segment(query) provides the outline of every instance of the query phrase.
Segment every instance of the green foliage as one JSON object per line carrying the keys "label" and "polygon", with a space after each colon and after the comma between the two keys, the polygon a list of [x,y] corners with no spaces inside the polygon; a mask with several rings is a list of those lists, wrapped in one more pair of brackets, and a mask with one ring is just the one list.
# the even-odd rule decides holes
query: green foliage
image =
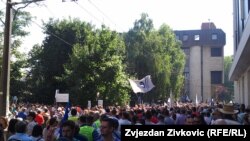
{"label": "green foliage", "polygon": [[30,84],[31,93],[36,97],[48,97],[47,103],[52,103],[54,100],[55,90],[58,89],[62,92],[68,92],[68,88],[65,82],[61,78],[65,71],[63,65],[67,63],[72,52],[73,44],[85,44],[90,33],[92,29],[92,26],[81,21],[77,19],[71,20],[64,20],[60,21],[51,19],[45,26],[45,32],[46,36],[42,46],[37,48],[30,53],[30,58],[31,74],[30,81],[29,86]]}
{"label": "green foliage", "polygon": [[[109,29],[104,26],[100,29],[96,29],[90,24],[81,21],[77,19],[51,20],[44,26],[46,36],[41,46],[35,45],[29,54],[28,63],[23,60],[21,54],[16,53],[19,58],[12,70],[13,78],[22,80],[23,76],[19,68],[26,66],[28,68],[28,74],[25,80],[25,85],[12,81],[13,86],[19,85],[25,89],[21,90],[27,101],[33,102],[52,103],[54,102],[55,89],[59,89],[61,93],[69,93],[71,101],[76,104],[87,106],[87,101],[91,100],[94,106],[98,99],[103,99],[105,105],[112,105],[116,104],[123,105],[128,104],[132,91],[128,82],[129,75],[132,77],[141,78],[147,75],[151,75],[153,82],[156,87],[146,95],[147,100],[167,99],[171,90],[178,96],[183,85],[183,71],[185,60],[184,54],[180,48],[180,44],[175,38],[173,31],[166,25],[162,25],[158,31],[153,28],[153,21],[149,19],[147,14],[142,14],[142,18],[136,21],[133,28],[123,35],[125,40],[116,32]],[[26,36],[25,32],[20,32],[16,29],[20,36]],[[18,46],[22,43],[17,41],[14,45]],[[14,93],[20,93],[18,86]],[[16,28],[19,28],[18,23]],[[21,27],[24,26],[20,23]]]}
{"label": "green foliage", "polygon": [[[88,40],[85,45],[75,45],[71,56],[70,61],[66,66],[66,71],[65,80],[69,83],[67,83],[71,89],[70,90],[73,99],[75,103],[87,105],[87,101],[90,100],[95,102],[99,99],[104,99],[104,104],[111,105],[116,104],[123,105],[127,104],[129,100],[128,92],[128,83],[127,81],[128,77],[125,73],[124,69],[125,67],[122,63],[124,56],[125,47],[123,41],[121,40],[116,32],[113,32],[103,26],[102,29],[95,31],[95,35],[89,35]],[[97,97],[97,93],[100,93],[99,97]]]}
{"label": "green foliage", "polygon": [[25,79],[24,79],[26,75],[25,72],[24,68],[27,66],[27,62],[25,56],[23,54],[19,54],[16,60],[11,63],[10,78],[10,95],[13,96],[18,96],[20,101],[21,100],[23,99],[23,94],[25,93],[26,89],[26,84]]}
{"label": "green foliage", "polygon": [[24,96],[27,98],[24,98],[28,101],[33,102],[45,102],[42,100],[46,100],[49,102],[48,98],[49,98],[46,94],[43,93],[46,92],[46,85],[44,73],[44,65],[43,67],[41,63],[42,49],[43,49],[42,46],[36,45],[34,45],[32,49],[29,53],[29,57],[28,62],[29,72],[26,78],[27,88],[27,90]]}
{"label": "green foliage", "polygon": [[224,93],[225,95],[224,97],[226,101],[229,101],[233,99],[234,91],[234,82],[229,80],[229,73],[233,60],[233,56],[225,56],[224,59],[224,85],[225,89]]}
{"label": "green foliage", "polygon": [[184,78],[182,74],[183,72],[185,60],[185,56],[180,47],[180,43],[175,40],[175,35],[171,29],[166,25],[162,25],[159,30],[154,30],[152,20],[148,18],[147,14],[142,14],[141,19],[136,21],[134,24],[134,28],[129,31],[125,36],[127,56],[128,70],[129,73],[139,79],[147,75],[151,75],[153,82],[156,86],[152,91],[147,94],[147,100],[160,99],[166,99],[167,95],[168,97],[171,89],[175,94],[179,94],[182,87]]}
{"label": "green foliage", "polygon": [[[22,96],[26,91],[26,85],[25,78],[24,80],[26,74],[24,69],[27,65],[27,61],[25,55],[22,53],[20,53],[19,49],[22,43],[21,38],[27,35],[28,35],[28,33],[24,28],[28,26],[32,18],[29,12],[27,12],[19,11],[19,12],[15,14],[15,19],[13,19],[12,30],[12,36],[11,53],[11,58],[10,77],[10,95],[12,96],[16,95],[17,96]],[[2,64],[3,48],[4,30],[5,16],[4,12],[0,11],[0,25],[1,29],[0,34],[0,63]],[[2,69],[2,65],[1,65],[0,69]],[[22,99],[21,97],[18,98]]]}
{"label": "green foliage", "polygon": [[23,37],[28,35],[30,33],[28,32],[24,29],[24,28],[29,26],[32,18],[31,14],[29,12],[21,11],[15,11],[14,14],[15,16],[13,20],[12,27],[12,33],[13,37],[20,36],[18,37]]}
{"label": "green foliage", "polygon": [[52,20],[45,25],[46,29],[45,32],[47,35],[42,46],[36,46],[30,53],[29,65],[31,69],[28,81],[30,92],[37,98],[42,97],[47,98],[46,103],[52,103],[54,99],[55,90],[59,89],[61,93],[69,93],[71,101],[75,104],[86,106],[88,100],[97,101],[96,92],[100,93],[99,99],[103,99],[105,104],[125,104],[129,101],[127,76],[124,70],[125,66],[123,64],[125,49],[124,43],[117,33],[103,27],[99,30],[94,30],[93,26],[84,22],[82,22],[77,19],[70,20]]}

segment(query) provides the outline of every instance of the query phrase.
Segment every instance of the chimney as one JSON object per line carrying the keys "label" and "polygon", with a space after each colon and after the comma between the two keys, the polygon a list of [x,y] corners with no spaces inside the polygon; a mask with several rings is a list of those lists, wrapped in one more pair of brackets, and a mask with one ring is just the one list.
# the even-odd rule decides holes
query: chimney
{"label": "chimney", "polygon": [[201,27],[202,31],[204,29],[216,29],[216,27],[214,23],[212,22],[204,22],[205,23],[202,23]]}

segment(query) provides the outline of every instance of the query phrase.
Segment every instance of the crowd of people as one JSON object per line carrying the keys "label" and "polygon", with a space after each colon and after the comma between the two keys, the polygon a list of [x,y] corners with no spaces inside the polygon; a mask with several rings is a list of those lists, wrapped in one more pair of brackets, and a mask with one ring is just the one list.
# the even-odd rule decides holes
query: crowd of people
{"label": "crowd of people", "polygon": [[[219,103],[212,105],[205,103],[201,103],[197,105],[190,103],[176,103],[173,105],[136,105],[133,107],[127,106],[123,107],[117,106],[109,106],[104,108],[101,106],[97,106],[85,109],[78,106],[70,106],[68,103],[67,106],[33,104],[17,103],[13,103],[10,107],[10,113],[8,117],[0,117],[0,130],[1,128],[0,137],[1,137],[0,141],[8,140],[9,141],[121,141],[121,135],[122,125],[250,125],[250,106],[247,107],[243,104],[237,106],[234,104],[221,104]],[[4,128],[6,132],[4,135]]]}

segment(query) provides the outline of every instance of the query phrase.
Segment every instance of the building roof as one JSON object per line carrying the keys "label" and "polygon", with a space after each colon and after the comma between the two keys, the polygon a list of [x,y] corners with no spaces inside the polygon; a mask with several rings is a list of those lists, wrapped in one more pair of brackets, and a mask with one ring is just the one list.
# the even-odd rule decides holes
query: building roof
{"label": "building roof", "polygon": [[214,23],[212,22],[204,22],[205,23],[202,23],[201,27],[202,31],[204,29],[216,29],[216,27]]}

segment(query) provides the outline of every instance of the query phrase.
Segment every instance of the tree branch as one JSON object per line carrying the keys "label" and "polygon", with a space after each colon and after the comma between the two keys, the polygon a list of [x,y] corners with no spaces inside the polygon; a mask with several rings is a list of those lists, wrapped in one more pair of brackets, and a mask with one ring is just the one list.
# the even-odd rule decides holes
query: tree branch
{"label": "tree branch", "polygon": [[20,2],[16,2],[10,3],[13,5],[24,4],[28,3],[29,4],[35,2],[46,1],[44,0],[35,0],[31,1],[26,1]]}
{"label": "tree branch", "polygon": [[5,23],[0,17],[0,21],[1,21],[4,26],[5,24]]}
{"label": "tree branch", "polygon": [[16,9],[13,8],[14,11],[15,9],[15,11],[13,18],[13,22],[16,18],[16,16],[20,9],[26,8],[29,4],[32,4],[30,3],[32,2],[28,3],[22,7],[20,7]]}

